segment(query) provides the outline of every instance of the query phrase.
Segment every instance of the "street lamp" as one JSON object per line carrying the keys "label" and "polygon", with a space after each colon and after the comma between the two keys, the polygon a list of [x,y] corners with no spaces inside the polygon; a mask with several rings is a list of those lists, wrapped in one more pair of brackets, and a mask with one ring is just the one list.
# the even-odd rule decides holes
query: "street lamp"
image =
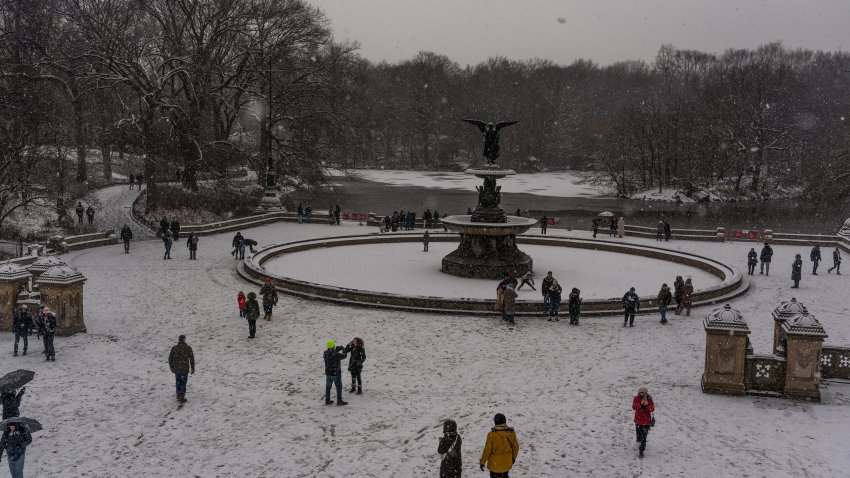
{"label": "street lamp", "polygon": [[282,212],[286,210],[282,204],[278,195],[277,188],[276,175],[274,169],[272,150],[272,73],[271,63],[267,71],[267,137],[268,141],[267,150],[267,158],[266,177],[264,194],[260,202],[254,210],[254,214],[264,214],[274,212]]}

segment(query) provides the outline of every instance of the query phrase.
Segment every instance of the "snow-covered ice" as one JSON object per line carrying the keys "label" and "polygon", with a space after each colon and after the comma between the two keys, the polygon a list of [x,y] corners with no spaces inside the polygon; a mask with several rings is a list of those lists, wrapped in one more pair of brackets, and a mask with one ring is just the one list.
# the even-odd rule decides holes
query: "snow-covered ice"
{"label": "snow-covered ice", "polygon": [[[57,362],[45,364],[35,340],[27,357],[11,358],[12,334],[1,333],[3,371],[26,367],[36,372],[20,411],[46,425],[27,452],[27,476],[167,477],[176,476],[229,477],[436,477],[439,464],[436,448],[444,418],[456,419],[464,439],[464,476],[478,476],[477,461],[494,413],[503,412],[517,431],[521,449],[512,476],[537,477],[591,476],[714,477],[723,476],[846,477],[850,462],[845,445],[850,437],[850,386],[834,383],[825,389],[823,405],[777,399],[707,395],[700,392],[705,337],[700,319],[710,308],[696,308],[690,318],[675,317],[664,327],[655,315],[639,316],[634,329],[622,329],[617,317],[584,318],[580,327],[525,318],[511,331],[498,318],[444,316],[342,307],[283,296],[271,322],[260,321],[257,340],[247,340],[247,325],[237,316],[236,292],[253,290],[236,276],[230,250],[231,234],[201,237],[197,261],[189,261],[184,243],[175,243],[172,261],[163,261],[160,241],[134,241],[129,256],[118,245],[68,253],[62,257],[87,276],[85,305],[88,334],[56,339]],[[803,247],[776,246],[771,277],[754,275],[750,292],[732,303],[748,320],[756,353],[769,353],[773,322],[769,313],[781,301],[796,295],[824,323],[831,344],[849,344],[848,275],[810,275],[807,268],[799,290],[790,290],[790,261]],[[324,379],[321,353],[328,338],[345,343],[356,335],[365,339],[364,395],[348,396],[349,407],[322,406]],[[188,403],[178,411],[166,357],[179,334],[186,334],[197,358],[197,373],[189,378]],[[296,225],[286,223],[242,231],[264,244],[363,231],[359,226]],[[650,433],[646,459],[637,460],[630,399],[640,385],[647,385],[655,399],[658,424]],[[670,242],[670,249],[696,252],[744,267],[748,243]],[[314,267],[332,276],[339,263],[318,256]],[[362,282],[374,281],[373,271],[363,269]],[[626,238],[627,242],[651,244],[655,241]]]}

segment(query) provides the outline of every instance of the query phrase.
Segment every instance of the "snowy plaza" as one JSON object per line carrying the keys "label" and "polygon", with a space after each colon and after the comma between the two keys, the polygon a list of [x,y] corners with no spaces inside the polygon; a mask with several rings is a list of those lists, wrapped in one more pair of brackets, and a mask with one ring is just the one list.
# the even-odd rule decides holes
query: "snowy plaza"
{"label": "snowy plaza", "polygon": [[[706,342],[701,320],[713,307],[694,308],[691,317],[673,316],[668,326],[659,325],[657,314],[638,315],[634,328],[621,328],[621,317],[587,317],[577,327],[522,317],[511,331],[498,317],[435,315],[345,307],[283,296],[271,322],[259,321],[257,338],[251,341],[236,308],[236,292],[257,290],[239,277],[230,250],[233,233],[201,237],[197,261],[189,261],[185,246],[176,248],[171,261],[163,261],[161,240],[135,240],[127,256],[119,244],[63,254],[62,258],[86,276],[86,333],[57,339],[57,362],[44,364],[38,343],[27,357],[3,358],[4,365],[33,369],[37,374],[22,408],[49,423],[31,446],[27,467],[32,476],[288,476],[433,476],[440,461],[435,449],[445,418],[457,420],[464,443],[465,474],[476,475],[478,457],[494,413],[503,412],[517,431],[521,449],[514,471],[519,476],[727,476],[743,474],[750,476],[842,476],[850,463],[843,449],[850,417],[850,385],[829,383],[821,405],[771,398],[707,395],[699,390]],[[748,293],[732,302],[749,323],[755,352],[769,353],[773,322],[769,313],[781,302],[795,295],[822,321],[832,344],[850,343],[846,276],[806,274],[799,290],[789,290],[790,260],[800,248],[777,245],[771,276],[753,275]],[[558,256],[576,251],[533,247],[538,286],[549,260],[566,290],[578,286],[587,296],[619,294],[630,284],[643,296],[655,295],[662,279],[671,282],[677,271],[673,263],[655,271],[649,258],[606,258],[602,252],[589,252],[587,261]],[[363,374],[363,395],[345,394],[349,407],[324,407],[322,353],[327,339],[343,343],[356,336],[364,338],[368,355]],[[381,250],[356,251],[356,247],[327,254],[305,254],[306,264],[278,263],[282,270],[365,289],[390,285],[362,263],[352,270],[346,251],[378,261]],[[367,227],[344,221],[342,227],[313,224],[280,223],[241,231],[260,245],[366,232]],[[195,350],[198,372],[189,378],[188,403],[178,410],[166,358],[180,333]],[[650,432],[646,459],[636,458],[630,401],[639,386],[647,386],[655,400],[658,425]],[[744,269],[749,243],[665,242],[671,250],[698,252]],[[432,260],[437,268],[444,243],[425,254],[416,242],[394,246],[388,253],[401,271]],[[414,270],[407,281],[397,274],[395,288],[429,292],[440,274]],[[111,187],[98,194],[117,211],[133,194]],[[586,237],[589,231],[550,230],[549,234]],[[600,239],[650,245],[650,239]],[[538,292],[521,290],[520,299],[538,299]],[[690,270],[698,287],[708,278]]]}

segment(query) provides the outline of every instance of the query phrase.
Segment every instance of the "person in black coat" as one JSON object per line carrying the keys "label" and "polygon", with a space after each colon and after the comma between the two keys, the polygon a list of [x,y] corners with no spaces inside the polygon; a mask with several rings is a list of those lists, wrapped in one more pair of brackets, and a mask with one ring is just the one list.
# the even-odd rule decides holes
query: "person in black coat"
{"label": "person in black coat", "polygon": [[54,337],[57,326],[56,316],[50,311],[49,307],[44,306],[35,320],[36,325],[44,343],[44,353],[46,356],[46,361],[55,361]]}
{"label": "person in black coat", "polygon": [[237,232],[232,241],[232,247],[234,248],[231,254],[237,259],[235,260],[244,259],[244,253],[245,247],[244,238],[241,234],[241,232]]}
{"label": "person in black coat", "polygon": [[540,220],[541,235],[542,234],[546,235],[546,232],[548,224],[548,218],[545,212],[544,212]]}
{"label": "person in black coat", "polygon": [[351,354],[349,359],[348,370],[351,374],[351,386],[350,393],[362,394],[362,383],[361,374],[366,357],[363,339],[356,337],[346,346],[345,351]]}
{"label": "person in black coat", "polygon": [[820,248],[817,243],[812,249],[810,253],[810,258],[813,263],[813,267],[812,272],[813,275],[817,275],[817,271],[820,261],[822,260]]}
{"label": "person in black coat", "polygon": [[170,224],[164,215],[160,220],[159,225],[160,227],[159,232],[160,236],[164,238],[168,233],[170,226]]}
{"label": "person in black coat", "polygon": [[667,307],[669,306],[673,299],[672,295],[666,283],[664,283],[661,288],[657,297],[657,302],[660,315],[661,318],[660,323],[664,324],[668,323],[666,316]]}
{"label": "person in black coat", "polygon": [[622,302],[623,304],[625,317],[623,327],[628,326],[632,328],[636,312],[639,311],[640,305],[640,301],[639,296],[636,294],[634,286],[623,296]]}
{"label": "person in black coat", "polygon": [[443,435],[439,442],[438,448],[438,452],[441,456],[440,474],[440,478],[462,478],[462,440],[460,436],[457,432],[457,423],[453,420],[449,419],[444,422]]}
{"label": "person in black coat", "polygon": [[198,246],[199,238],[194,232],[190,232],[189,236],[187,238],[187,246],[189,250],[190,254],[190,260],[196,260],[196,254]]}
{"label": "person in black coat", "polygon": [[10,473],[13,478],[23,478],[23,473],[25,457],[26,447],[32,443],[32,438],[28,429],[25,425],[18,423],[7,424],[6,429],[0,438],[0,459],[2,459],[3,451],[6,451],[8,457]]}
{"label": "person in black coat", "polygon": [[792,281],[794,282],[794,286],[791,288],[799,288],[799,283],[801,279],[802,261],[800,254],[796,254],[794,262],[792,264]]}
{"label": "person in black coat", "polygon": [[582,299],[580,297],[580,290],[576,288],[573,288],[569,296],[568,309],[569,310],[570,322],[571,325],[579,325],[579,320],[580,316]]}
{"label": "person in black coat", "polygon": [[13,356],[18,356],[18,348],[20,339],[23,338],[23,355],[26,355],[28,347],[28,338],[34,325],[33,319],[29,313],[27,305],[23,304],[18,312],[13,319],[13,331],[15,335],[14,350]]}
{"label": "person in black coat", "polygon": [[174,241],[178,241],[179,239],[180,226],[179,221],[175,220],[171,223],[170,227],[171,233],[172,231],[172,236]]}
{"label": "person in black coat", "polygon": [[325,400],[326,406],[335,403],[330,400],[330,393],[332,385],[336,387],[337,405],[342,407],[348,403],[342,400],[341,360],[347,357],[347,351],[341,346],[337,346],[333,340],[327,341],[327,348],[323,355],[326,379]]}
{"label": "person in black coat", "polygon": [[669,242],[672,236],[672,231],[671,227],[669,223],[665,221],[664,224],[664,228],[665,242]]}
{"label": "person in black coat", "polygon": [[764,274],[769,276],[769,272],[770,264],[772,259],[773,251],[769,244],[765,244],[761,251],[760,256],[761,263],[760,268],[760,274]]}
{"label": "person in black coat", "polygon": [[133,236],[131,229],[125,223],[120,232],[120,236],[124,245],[125,254],[128,254],[129,252],[130,241],[132,240]]}
{"label": "person in black coat", "polygon": [[753,247],[748,254],[748,274],[753,276],[755,267],[758,263],[758,255]]}
{"label": "person in black coat", "polygon": [[832,273],[832,270],[837,269],[837,275],[841,275],[840,272],[840,266],[842,259],[839,248],[840,247],[836,246],[833,252],[833,258],[834,266],[828,269],[828,273]]}
{"label": "person in black coat", "polygon": [[75,209],[76,214],[78,217],[78,224],[82,224],[83,220],[83,216],[85,212],[85,209],[81,203],[79,201]]}
{"label": "person in black coat", "polygon": [[677,276],[674,282],[674,299],[676,303],[676,308],[674,312],[677,316],[681,312],[682,306],[681,304],[683,299],[684,293],[684,285],[685,283],[681,276]]}
{"label": "person in black coat", "polygon": [[95,212],[94,208],[90,205],[89,206],[86,210],[86,215],[88,220],[88,224],[93,224],[94,216],[95,216]]}
{"label": "person in black coat", "polygon": [[0,398],[2,401],[2,419],[5,420],[9,418],[20,416],[19,409],[21,401],[27,387],[22,387],[20,391],[16,394],[12,391],[3,392]]}
{"label": "person in black coat", "polygon": [[548,321],[559,321],[559,315],[558,317],[561,301],[562,287],[558,284],[557,280],[553,280],[548,292],[549,302],[549,316]]}
{"label": "person in black coat", "polygon": [[596,238],[598,232],[599,222],[597,218],[592,219],[592,228],[593,238]]}

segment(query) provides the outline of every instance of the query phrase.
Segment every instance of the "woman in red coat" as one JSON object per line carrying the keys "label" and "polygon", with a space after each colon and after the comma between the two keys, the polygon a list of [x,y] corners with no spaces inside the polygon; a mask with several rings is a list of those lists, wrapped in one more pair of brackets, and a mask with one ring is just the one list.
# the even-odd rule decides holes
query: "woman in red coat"
{"label": "woman in red coat", "polygon": [[640,444],[639,451],[639,457],[643,458],[646,445],[647,435],[652,423],[652,414],[654,410],[653,400],[646,387],[640,387],[638,393],[634,398],[632,407],[635,412],[634,421],[636,428],[636,432],[637,440]]}

